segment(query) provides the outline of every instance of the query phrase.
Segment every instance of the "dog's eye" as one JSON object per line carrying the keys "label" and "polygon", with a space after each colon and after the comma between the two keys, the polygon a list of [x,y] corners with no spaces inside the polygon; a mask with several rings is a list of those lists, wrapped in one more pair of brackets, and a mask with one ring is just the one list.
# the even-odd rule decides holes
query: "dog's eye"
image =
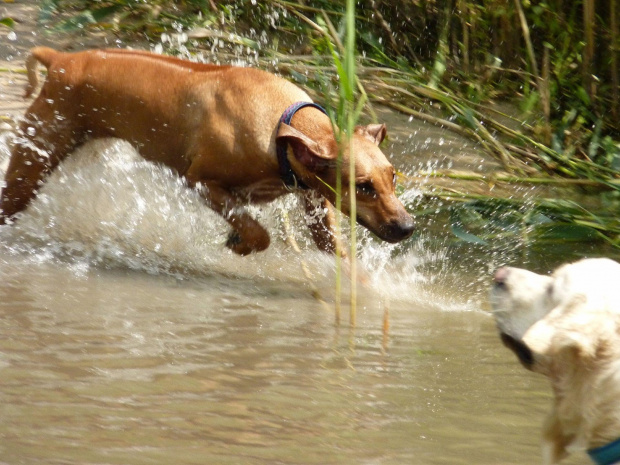
{"label": "dog's eye", "polygon": [[375,188],[374,187],[370,181],[366,181],[366,182],[357,183],[356,186],[356,190],[358,194],[371,196],[376,194]]}

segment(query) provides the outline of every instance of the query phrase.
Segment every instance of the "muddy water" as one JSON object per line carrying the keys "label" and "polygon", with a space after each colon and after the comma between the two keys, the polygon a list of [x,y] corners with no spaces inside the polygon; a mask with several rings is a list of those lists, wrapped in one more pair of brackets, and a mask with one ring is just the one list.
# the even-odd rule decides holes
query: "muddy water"
{"label": "muddy water", "polygon": [[[0,228],[0,464],[124,465],[153,464],[322,464],[519,465],[539,462],[539,431],[551,397],[545,380],[523,370],[511,354],[501,346],[485,304],[489,270],[504,263],[522,263],[545,271],[568,255],[515,250],[508,246],[488,253],[423,232],[400,246],[380,244],[360,230],[360,266],[363,274],[355,329],[350,330],[347,308],[342,310],[341,325],[334,324],[334,261],[314,251],[294,196],[252,211],[270,231],[273,246],[262,254],[241,258],[224,249],[228,227],[168,171],[143,161],[130,146],[120,141],[96,141],[75,152],[47,182],[36,201],[15,226]],[[386,152],[401,171],[409,172],[418,167],[447,167],[491,171],[498,166],[465,140],[376,108],[382,120],[387,120],[391,139]],[[9,15],[18,19],[16,37],[0,36],[0,58],[7,67],[21,67],[27,48],[50,39],[34,26],[38,3],[26,0],[10,4]],[[27,103],[20,99],[24,78],[18,73],[0,75],[1,116],[18,117]],[[8,161],[8,133],[0,135],[0,178]],[[403,202],[414,208],[420,193],[413,189],[402,193]],[[296,254],[285,239],[292,233],[303,251]],[[566,462],[575,464],[587,461],[582,451]]]}
{"label": "muddy water", "polygon": [[[522,464],[539,462],[539,430],[551,398],[545,380],[523,370],[511,354],[501,346],[486,307],[487,271],[502,262],[523,259],[505,252],[489,256],[437,243],[424,233],[398,247],[377,243],[361,231],[360,258],[364,275],[355,330],[349,329],[346,307],[340,325],[334,324],[333,296],[334,262],[313,250],[293,196],[253,212],[269,228],[273,244],[266,252],[241,259],[225,249],[226,224],[211,212],[168,171],[143,161],[127,143],[112,140],[90,143],[67,160],[42,188],[41,195],[16,225],[0,228],[0,463],[57,464]],[[286,242],[286,222],[303,250],[297,255]],[[7,161],[7,135],[0,142],[0,167]],[[410,206],[419,200],[413,189],[401,197]],[[586,462],[581,452],[566,463]],[[310,281],[301,269],[303,264],[312,275]],[[311,295],[315,289],[327,305]]]}

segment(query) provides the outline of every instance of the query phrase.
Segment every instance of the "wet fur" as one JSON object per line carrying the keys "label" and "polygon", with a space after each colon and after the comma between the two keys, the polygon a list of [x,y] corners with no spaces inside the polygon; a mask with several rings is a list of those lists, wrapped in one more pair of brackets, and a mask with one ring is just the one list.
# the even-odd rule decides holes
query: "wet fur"
{"label": "wet fur", "polygon": [[[306,93],[291,83],[272,74],[257,69],[196,63],[141,51],[121,50],[94,50],[75,53],[62,53],[46,47],[32,49],[27,62],[28,77],[27,96],[32,95],[38,84],[37,63],[43,64],[48,71],[45,83],[24,117],[11,156],[0,201],[0,225],[25,209],[48,174],[79,145],[92,138],[115,137],[130,141],[145,159],[168,166],[199,192],[208,206],[220,214],[233,228],[227,246],[240,255],[265,250],[271,241],[266,230],[242,207],[249,202],[267,202],[289,192],[280,179],[275,147],[278,140],[287,144],[289,162],[296,175],[309,189],[303,192],[307,213],[315,213],[317,196],[323,219],[308,224],[318,249],[333,253],[336,249],[333,206],[336,165],[339,149],[329,117],[314,108],[304,108],[295,114],[290,125],[278,124],[280,116],[292,103],[310,100]],[[355,152],[355,182],[372,186],[372,192],[355,191],[359,221],[384,241],[399,242],[413,233],[413,221],[395,194],[394,169],[378,147],[385,136],[385,124],[357,127],[349,146],[345,147],[343,163],[348,164],[349,153]],[[349,186],[348,170],[343,170],[343,186]],[[343,210],[347,215],[348,193],[344,192]]]}
{"label": "wet fur", "polygon": [[549,377],[554,395],[553,407],[543,427],[543,461],[545,465],[556,464],[573,450],[598,448],[620,437],[620,264],[608,259],[587,259],[560,267],[550,276],[539,275],[517,268],[504,268],[497,271],[491,297],[494,314],[502,340],[507,347],[514,351],[525,368]]}

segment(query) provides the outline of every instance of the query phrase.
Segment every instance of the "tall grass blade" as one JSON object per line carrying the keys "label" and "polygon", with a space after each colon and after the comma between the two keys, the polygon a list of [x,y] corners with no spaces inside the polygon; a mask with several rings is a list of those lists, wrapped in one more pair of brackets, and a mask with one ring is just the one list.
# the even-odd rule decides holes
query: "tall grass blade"
{"label": "tall grass blade", "polygon": [[356,75],[355,26],[355,0],[347,0],[346,17],[345,66],[345,74],[344,99],[346,103],[346,132],[349,160],[349,174],[350,226],[350,260],[351,264],[350,289],[350,324],[353,328],[356,323],[357,295],[357,265],[356,256],[357,250],[356,223],[357,213],[355,175],[355,154],[350,145],[356,121],[356,113],[358,116],[362,108],[355,109],[354,92],[357,79]]}

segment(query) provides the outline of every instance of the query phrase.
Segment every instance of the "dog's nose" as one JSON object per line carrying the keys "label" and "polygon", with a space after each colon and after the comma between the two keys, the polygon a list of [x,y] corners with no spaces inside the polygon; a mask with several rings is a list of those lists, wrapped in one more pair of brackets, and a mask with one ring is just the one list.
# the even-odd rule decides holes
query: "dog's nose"
{"label": "dog's nose", "polygon": [[399,242],[406,239],[412,235],[415,229],[415,225],[413,220],[410,216],[408,219],[399,221],[395,220],[388,223],[382,227],[384,234],[384,240],[394,243]]}
{"label": "dog's nose", "polygon": [[415,225],[413,219],[410,217],[405,220],[398,222],[395,228],[397,230],[396,234],[400,237],[400,241],[410,237],[413,233],[415,229]]}
{"label": "dog's nose", "polygon": [[493,281],[496,287],[502,287],[506,286],[508,278],[510,271],[508,267],[500,267],[500,268],[496,270],[493,276]]}
{"label": "dog's nose", "polygon": [[402,233],[403,235],[403,239],[409,238],[413,233],[415,230],[415,224],[412,218],[410,217],[409,219],[404,222],[401,226]]}

